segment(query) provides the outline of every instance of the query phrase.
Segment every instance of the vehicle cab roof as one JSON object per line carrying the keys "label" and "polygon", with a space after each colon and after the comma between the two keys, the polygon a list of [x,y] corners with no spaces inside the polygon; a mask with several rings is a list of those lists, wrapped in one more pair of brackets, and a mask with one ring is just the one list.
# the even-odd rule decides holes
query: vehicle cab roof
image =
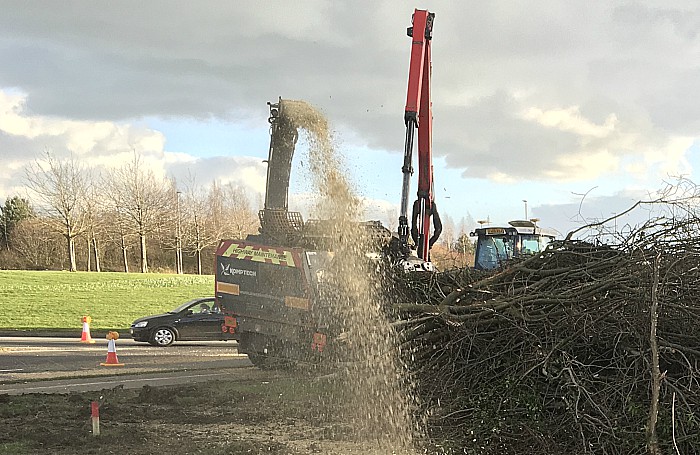
{"label": "vehicle cab roof", "polygon": [[508,226],[498,225],[482,227],[475,229],[473,235],[502,235],[508,233],[512,235],[519,234],[527,235],[528,234],[536,234],[551,237],[553,238],[557,236],[556,232],[550,229],[539,227],[533,220],[513,220],[508,222]]}

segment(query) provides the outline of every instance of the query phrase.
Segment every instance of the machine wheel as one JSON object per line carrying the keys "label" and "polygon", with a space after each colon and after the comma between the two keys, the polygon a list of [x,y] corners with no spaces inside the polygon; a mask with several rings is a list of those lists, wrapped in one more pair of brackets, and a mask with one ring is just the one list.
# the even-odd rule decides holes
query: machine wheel
{"label": "machine wheel", "polygon": [[290,370],[294,368],[294,363],[292,360],[269,356],[269,355],[257,353],[249,353],[248,355],[249,359],[253,365],[262,370]]}
{"label": "machine wheel", "polygon": [[149,343],[154,346],[165,347],[171,345],[175,340],[175,334],[173,330],[167,327],[159,327],[153,331]]}
{"label": "machine wheel", "polygon": [[253,365],[260,369],[265,370],[274,369],[268,356],[264,354],[250,353],[247,354],[249,359]]}

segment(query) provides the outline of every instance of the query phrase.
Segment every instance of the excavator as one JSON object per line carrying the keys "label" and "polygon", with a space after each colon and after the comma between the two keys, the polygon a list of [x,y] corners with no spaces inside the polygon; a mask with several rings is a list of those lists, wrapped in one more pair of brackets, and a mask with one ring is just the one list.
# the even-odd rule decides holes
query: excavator
{"label": "excavator", "polygon": [[[397,233],[399,246],[403,259],[402,263],[405,271],[433,271],[434,267],[430,261],[430,250],[441,234],[442,224],[434,199],[432,149],[431,52],[432,33],[435,14],[427,11],[415,9],[411,26],[407,30],[407,35],[412,38],[409,71],[407,95],[404,118],[406,129],[404,156],[402,171],[403,175],[400,210]],[[410,188],[410,179],[414,171],[412,161],[416,131],[418,138],[418,181],[417,198],[413,203],[411,220],[410,235],[416,250],[409,245],[408,205]],[[431,234],[431,218],[433,230]]]}
{"label": "excavator", "polygon": [[[216,252],[215,299],[225,316],[221,330],[237,340],[239,352],[247,354],[255,366],[266,368],[307,361],[316,362],[333,352],[333,336],[323,318],[320,306],[323,271],[333,259],[332,243],[322,220],[303,220],[301,213],[288,211],[288,193],[292,160],[299,132],[285,109],[294,101],[280,99],[275,103],[269,103],[270,140],[264,208],[259,213],[260,228],[258,234],[250,235],[243,240],[220,240]],[[404,117],[406,134],[400,216],[398,229],[394,235],[377,221],[358,222],[366,232],[375,253],[398,257],[405,271],[431,271],[430,249],[438,238],[442,227],[433,196],[433,178],[431,146],[432,108],[430,98],[430,46],[434,14],[416,9],[408,33],[412,40],[407,102]],[[410,228],[408,222],[408,204],[415,131],[418,136],[418,185],[417,198],[413,205]]]}

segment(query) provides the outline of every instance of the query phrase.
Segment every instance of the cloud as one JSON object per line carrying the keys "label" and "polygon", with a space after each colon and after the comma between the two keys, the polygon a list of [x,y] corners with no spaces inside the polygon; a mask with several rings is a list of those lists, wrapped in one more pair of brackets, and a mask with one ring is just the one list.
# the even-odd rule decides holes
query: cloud
{"label": "cloud", "polygon": [[156,131],[103,121],[78,121],[39,115],[31,115],[27,112],[26,103],[27,95],[10,94],[0,89],[0,130],[6,137],[13,137],[19,140],[46,145],[54,144],[61,145],[60,149],[64,149],[78,155],[111,152],[132,149],[141,152],[152,152],[162,151],[164,143],[164,136]]}
{"label": "cloud", "polygon": [[567,131],[583,137],[604,138],[608,136],[614,131],[617,119],[615,114],[610,114],[603,125],[597,125],[591,121],[581,116],[579,106],[573,106],[565,109],[559,108],[545,111],[535,107],[531,107],[522,113],[522,117],[526,120],[534,121],[545,127],[555,128],[561,131]]}
{"label": "cloud", "polygon": [[[160,132],[127,123],[119,123],[107,121],[79,121],[29,114],[26,105],[26,95],[9,93],[0,89],[0,150],[5,151],[0,158],[4,164],[0,171],[0,196],[23,192],[24,167],[40,158],[44,150],[50,150],[59,160],[73,154],[87,168],[107,170],[119,167],[132,160],[134,151],[141,154],[143,163],[158,177],[174,177],[180,187],[190,184],[207,186],[214,181],[224,185],[231,183],[244,189],[255,207],[264,197],[267,166],[259,157],[239,156],[218,156],[202,158],[183,152],[171,152],[164,149],[165,139]],[[313,196],[304,192],[290,196],[290,205],[296,205],[298,210],[308,215],[311,210]],[[385,214],[387,201],[373,201],[365,200],[365,204],[370,212]]]}
{"label": "cloud", "polygon": [[[639,201],[650,201],[656,199],[661,188],[656,191],[650,191],[643,189],[629,189],[616,192],[611,195],[597,195],[598,190],[594,188],[586,194],[571,194],[571,202],[558,204],[545,204],[532,207],[532,215],[540,219],[545,226],[555,228],[563,238],[570,231],[577,229],[587,224],[599,222],[619,215],[617,219],[610,222],[608,227],[609,231],[627,229],[637,226],[650,219],[653,207],[643,205],[624,215],[620,215],[630,209]],[[590,234],[587,230],[582,232],[578,237]]]}
{"label": "cloud", "polygon": [[[320,0],[246,4],[208,0],[174,7],[167,1],[94,3],[68,0],[59,9],[42,2],[7,1],[0,19],[0,88],[13,87],[24,95],[1,101],[11,111],[1,132],[3,163],[20,161],[28,149],[65,148],[84,155],[101,156],[105,166],[116,148],[136,146],[160,154],[178,169],[188,163],[204,170],[212,163],[192,161],[186,155],[168,155],[157,131],[135,127],[144,118],[214,118],[243,123],[259,115],[261,105],[278,97],[305,99],[321,109],[351,145],[402,154],[404,133],[403,117],[410,42],[405,32],[413,8],[399,1],[324,2]],[[700,127],[700,106],[693,98],[700,72],[696,59],[700,20],[700,5],[689,0],[660,5],[636,2],[542,2],[517,4],[497,2],[429,2],[425,5],[436,13],[433,49],[434,154],[468,178],[510,182],[579,182],[593,179],[653,181],[665,173],[692,173],[688,150]],[[253,166],[239,172],[248,183],[260,172]],[[0,185],[11,185],[6,176]]]}
{"label": "cloud", "polygon": [[[230,183],[243,188],[256,209],[256,201],[262,198],[265,192],[266,166],[259,158],[240,156],[224,157],[197,158],[184,154],[180,154],[183,158],[170,163],[166,163],[164,167],[168,174],[174,176],[180,187],[192,181],[198,185],[208,186],[211,182],[216,181],[223,185]],[[172,154],[166,152],[166,159]]]}
{"label": "cloud", "polygon": [[13,94],[0,90],[0,161],[4,164],[0,168],[0,195],[10,195],[24,192],[24,170],[27,165],[41,158],[42,153],[47,149],[59,159],[65,158],[72,154],[86,167],[109,170],[123,165],[132,160],[134,151],[140,153],[144,162],[158,177],[174,177],[181,182],[194,177],[201,186],[216,180],[224,184],[231,183],[244,187],[254,199],[256,195],[263,194],[266,168],[260,159],[246,156],[198,158],[184,152],[170,152],[164,149],[165,139],[161,132],[130,124],[105,121],[79,121],[39,115],[32,115],[27,112],[26,95]]}

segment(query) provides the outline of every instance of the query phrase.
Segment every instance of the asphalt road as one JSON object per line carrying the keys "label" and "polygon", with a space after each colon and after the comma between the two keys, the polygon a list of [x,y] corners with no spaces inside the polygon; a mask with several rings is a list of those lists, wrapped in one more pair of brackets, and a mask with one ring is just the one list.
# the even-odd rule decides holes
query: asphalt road
{"label": "asphalt road", "polygon": [[180,342],[166,348],[156,348],[144,343],[137,343],[130,339],[119,339],[116,345],[116,354],[123,367],[107,367],[99,365],[107,359],[107,340],[98,338],[94,344],[81,344],[78,338],[20,337],[0,337],[0,394],[45,393],[67,393],[73,391],[99,390],[121,386],[127,388],[196,382],[216,379],[231,374],[231,368],[251,367],[246,355],[238,354],[235,342]]}

